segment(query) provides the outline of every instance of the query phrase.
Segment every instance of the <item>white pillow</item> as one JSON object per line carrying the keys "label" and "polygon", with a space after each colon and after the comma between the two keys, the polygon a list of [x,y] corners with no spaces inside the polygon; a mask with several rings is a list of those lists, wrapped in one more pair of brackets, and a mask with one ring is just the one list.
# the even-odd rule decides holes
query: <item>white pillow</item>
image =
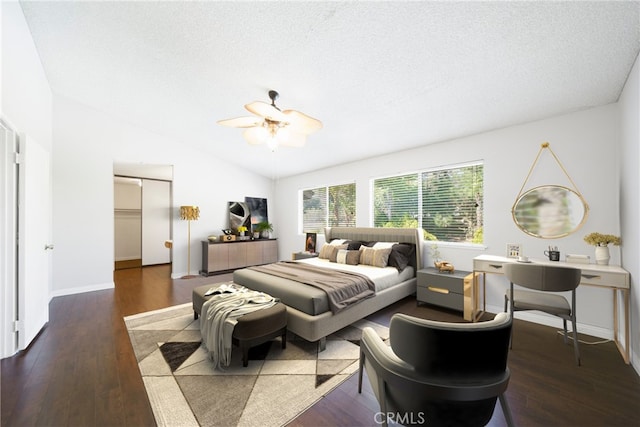
{"label": "white pillow", "polygon": [[329,244],[334,246],[339,245],[345,244],[344,243],[348,240],[344,239],[333,239]]}
{"label": "white pillow", "polygon": [[394,244],[395,245],[399,243],[397,242],[376,242],[372,247],[372,248],[377,249],[381,249],[392,248]]}

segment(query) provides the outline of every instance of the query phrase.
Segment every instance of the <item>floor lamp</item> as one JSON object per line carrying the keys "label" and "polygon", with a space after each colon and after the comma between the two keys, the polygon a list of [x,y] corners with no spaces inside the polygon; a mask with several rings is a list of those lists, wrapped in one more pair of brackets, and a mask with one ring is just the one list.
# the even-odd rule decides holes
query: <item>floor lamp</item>
{"label": "floor lamp", "polygon": [[199,208],[196,206],[180,206],[180,219],[188,221],[188,261],[187,268],[188,270],[187,275],[182,277],[184,279],[192,278],[197,276],[190,275],[190,224],[192,220],[199,220]]}

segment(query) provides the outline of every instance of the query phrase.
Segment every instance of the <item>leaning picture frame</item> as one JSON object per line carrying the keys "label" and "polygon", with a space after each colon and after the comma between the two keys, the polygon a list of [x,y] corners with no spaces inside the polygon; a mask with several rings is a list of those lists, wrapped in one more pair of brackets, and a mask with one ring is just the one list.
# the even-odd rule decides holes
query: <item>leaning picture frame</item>
{"label": "leaning picture frame", "polygon": [[517,258],[521,256],[522,254],[522,245],[518,243],[508,243],[506,247],[506,254],[508,258]]}
{"label": "leaning picture frame", "polygon": [[305,250],[303,251],[310,253],[316,253],[316,251],[317,233],[306,233],[305,242]]}

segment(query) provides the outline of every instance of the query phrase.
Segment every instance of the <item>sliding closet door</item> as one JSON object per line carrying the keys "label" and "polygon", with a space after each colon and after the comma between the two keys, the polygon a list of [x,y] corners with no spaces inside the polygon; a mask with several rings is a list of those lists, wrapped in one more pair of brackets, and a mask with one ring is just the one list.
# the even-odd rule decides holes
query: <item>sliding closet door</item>
{"label": "sliding closet door", "polygon": [[166,181],[143,179],[142,182],[142,266],[149,265],[171,263],[171,251],[165,247],[164,242],[171,239],[171,183]]}

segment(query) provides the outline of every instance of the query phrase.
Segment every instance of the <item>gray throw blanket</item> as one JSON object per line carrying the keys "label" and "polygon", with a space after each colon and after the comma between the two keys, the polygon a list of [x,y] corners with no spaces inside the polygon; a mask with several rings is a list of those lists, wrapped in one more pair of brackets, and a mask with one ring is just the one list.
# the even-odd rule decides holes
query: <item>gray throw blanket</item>
{"label": "gray throw blanket", "polygon": [[232,345],[232,334],[238,318],[246,314],[262,309],[272,307],[278,301],[269,295],[251,290],[239,285],[232,283],[213,287],[210,291],[211,298],[203,304],[200,320],[200,326],[203,346],[208,350],[209,359],[213,362],[214,368],[223,369],[230,365]]}
{"label": "gray throw blanket", "polygon": [[303,283],[324,290],[328,297],[329,307],[334,314],[345,308],[362,300],[375,295],[375,284],[365,275],[353,272],[335,270],[289,261],[282,261],[276,263],[259,266],[248,267],[249,269]]}

